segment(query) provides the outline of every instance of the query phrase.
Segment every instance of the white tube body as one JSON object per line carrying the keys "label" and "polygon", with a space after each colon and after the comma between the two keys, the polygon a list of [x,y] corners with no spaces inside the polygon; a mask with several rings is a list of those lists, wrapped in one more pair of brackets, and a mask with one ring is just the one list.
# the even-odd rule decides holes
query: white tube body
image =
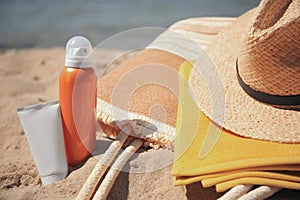
{"label": "white tube body", "polygon": [[41,179],[43,186],[63,179],[68,175],[68,169],[65,150],[61,119],[60,106],[58,101],[51,101],[53,102],[44,103],[17,109],[18,115],[22,125],[28,142]]}

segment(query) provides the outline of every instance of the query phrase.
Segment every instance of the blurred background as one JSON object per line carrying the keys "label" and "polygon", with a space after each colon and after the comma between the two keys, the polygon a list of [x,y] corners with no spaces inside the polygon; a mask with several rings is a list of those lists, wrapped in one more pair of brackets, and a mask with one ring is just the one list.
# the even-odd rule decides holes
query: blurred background
{"label": "blurred background", "polygon": [[130,29],[142,27],[161,27],[165,28],[179,20],[192,17],[217,16],[235,17],[258,5],[259,0],[190,0],[186,1],[180,0],[101,0],[39,0],[0,0],[0,49],[17,48],[30,48],[35,47],[44,48],[60,46],[65,46],[66,41],[71,37],[75,35],[83,35],[90,39],[93,44],[96,45],[113,35]]}

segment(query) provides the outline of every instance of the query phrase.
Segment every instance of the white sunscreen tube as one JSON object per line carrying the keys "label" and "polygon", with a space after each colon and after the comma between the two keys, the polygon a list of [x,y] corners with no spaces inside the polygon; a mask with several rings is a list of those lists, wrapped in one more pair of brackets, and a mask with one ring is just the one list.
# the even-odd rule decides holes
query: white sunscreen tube
{"label": "white sunscreen tube", "polygon": [[63,179],[67,176],[68,171],[68,167],[66,157],[62,127],[60,108],[60,105],[58,101],[54,101],[50,102],[16,109],[25,133],[28,142],[41,179],[43,186]]}

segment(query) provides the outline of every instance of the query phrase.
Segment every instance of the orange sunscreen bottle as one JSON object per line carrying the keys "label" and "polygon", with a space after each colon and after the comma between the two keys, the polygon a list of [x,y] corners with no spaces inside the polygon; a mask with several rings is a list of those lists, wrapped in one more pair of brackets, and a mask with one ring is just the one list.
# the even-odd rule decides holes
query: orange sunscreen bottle
{"label": "orange sunscreen bottle", "polygon": [[76,166],[89,157],[95,148],[96,134],[96,101],[97,77],[92,66],[91,52],[92,48],[91,43],[85,38],[81,36],[76,36],[69,40],[66,46],[66,53],[65,66],[60,74],[59,83],[59,97],[61,108],[62,121],[67,161],[69,166]]}

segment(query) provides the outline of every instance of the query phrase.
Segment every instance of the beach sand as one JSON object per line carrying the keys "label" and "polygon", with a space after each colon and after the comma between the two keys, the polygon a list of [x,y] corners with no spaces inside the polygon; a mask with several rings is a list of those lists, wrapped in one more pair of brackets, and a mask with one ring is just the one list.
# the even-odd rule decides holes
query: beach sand
{"label": "beach sand", "polygon": [[[63,48],[54,48],[50,49],[29,49],[0,51],[0,89],[1,93],[0,102],[0,152],[0,199],[74,199],[78,193],[97,161],[97,159],[107,148],[111,141],[103,139],[97,140],[97,145],[96,156],[91,157],[81,166],[71,171],[65,180],[46,186],[42,186],[25,135],[17,115],[16,108],[58,99],[58,82],[59,74],[64,64],[64,57],[65,53]],[[221,194],[214,193],[214,188],[202,189],[200,183],[190,185],[186,187],[174,187],[172,181],[173,179],[170,173],[172,165],[173,152],[166,150],[142,150],[136,154],[120,174],[109,195],[108,199],[193,199],[203,198],[207,200],[207,195],[214,199]],[[104,69],[107,63],[108,63],[121,53],[117,51],[98,50],[97,55],[97,59],[94,63],[100,73]],[[110,70],[120,64],[127,57],[125,56],[115,62],[111,65]]]}

